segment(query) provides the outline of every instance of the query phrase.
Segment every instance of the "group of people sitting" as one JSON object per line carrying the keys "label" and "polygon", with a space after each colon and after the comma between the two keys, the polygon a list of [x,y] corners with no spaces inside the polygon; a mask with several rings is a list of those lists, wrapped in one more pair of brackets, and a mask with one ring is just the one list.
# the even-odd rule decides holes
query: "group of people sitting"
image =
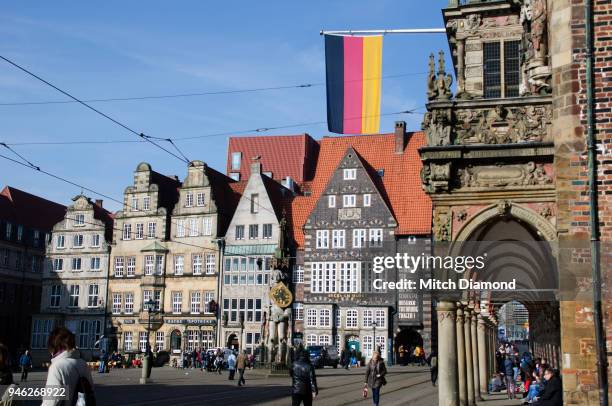
{"label": "group of people sitting", "polygon": [[562,391],[561,382],[557,372],[550,366],[545,358],[534,358],[530,352],[526,351],[521,356],[516,347],[507,344],[500,346],[496,353],[496,360],[497,372],[491,380],[489,390],[494,393],[505,389],[510,400],[522,396],[524,404],[528,404],[540,406],[562,406]]}
{"label": "group of people sitting", "polygon": [[410,364],[415,365],[425,365],[426,361],[426,355],[424,350],[422,346],[418,345],[414,347],[405,348],[403,344],[398,347],[398,352],[399,364],[403,366]]}

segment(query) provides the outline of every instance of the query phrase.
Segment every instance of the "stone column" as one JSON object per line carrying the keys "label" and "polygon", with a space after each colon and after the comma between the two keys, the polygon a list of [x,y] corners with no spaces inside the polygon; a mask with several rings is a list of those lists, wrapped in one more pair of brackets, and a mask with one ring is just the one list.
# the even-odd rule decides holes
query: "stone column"
{"label": "stone column", "polygon": [[467,406],[467,392],[465,346],[464,323],[463,310],[461,305],[459,303],[457,310],[456,326],[457,342],[457,357],[458,379],[459,403],[460,406]]}
{"label": "stone column", "polygon": [[438,334],[438,361],[439,385],[438,394],[440,406],[458,406],[457,369],[457,350],[456,327],[456,307],[453,301],[441,301],[437,304]]}
{"label": "stone column", "polygon": [[477,323],[478,349],[479,371],[479,387],[481,396],[488,394],[488,381],[490,374],[488,371],[489,349],[487,344],[486,327],[485,320],[481,314],[479,313]]}
{"label": "stone column", "polygon": [[464,332],[465,340],[466,362],[467,391],[468,406],[472,406],[475,405],[474,380],[473,375],[474,375],[472,357],[472,348],[471,325],[472,309],[467,306],[464,310]]}
{"label": "stone column", "polygon": [[480,364],[479,357],[479,351],[478,347],[483,344],[478,342],[477,327],[477,319],[479,315],[480,311],[478,309],[474,309],[471,320],[471,335],[472,341],[471,346],[472,350],[473,372],[473,378],[474,392],[475,400],[482,400],[480,393],[480,375],[479,368]]}
{"label": "stone column", "polygon": [[457,75],[456,73],[457,79],[457,91],[459,98],[465,91],[465,39],[457,39]]}

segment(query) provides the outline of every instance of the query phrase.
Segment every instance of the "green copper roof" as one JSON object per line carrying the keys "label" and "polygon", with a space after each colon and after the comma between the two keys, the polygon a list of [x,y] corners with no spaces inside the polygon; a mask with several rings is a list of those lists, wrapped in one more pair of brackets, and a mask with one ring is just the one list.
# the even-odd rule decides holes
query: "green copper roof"
{"label": "green copper roof", "polygon": [[274,254],[277,247],[276,244],[263,244],[259,245],[225,245],[224,255],[270,255]]}
{"label": "green copper roof", "polygon": [[146,252],[150,251],[155,252],[169,252],[167,251],[169,250],[158,242],[156,241],[141,250],[141,252]]}

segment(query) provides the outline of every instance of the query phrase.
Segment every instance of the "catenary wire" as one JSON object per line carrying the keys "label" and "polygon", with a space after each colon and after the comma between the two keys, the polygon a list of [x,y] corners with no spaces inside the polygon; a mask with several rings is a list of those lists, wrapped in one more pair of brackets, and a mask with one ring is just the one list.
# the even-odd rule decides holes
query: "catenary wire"
{"label": "catenary wire", "polygon": [[175,154],[152,140],[148,136],[141,132],[137,132],[125,124],[115,119],[76,97],[37,75],[25,68],[0,54],[0,58],[15,67],[38,80],[77,102],[82,105],[126,130],[143,139],[160,149],[180,160],[189,163],[189,160],[181,157]]}
{"label": "catenary wire", "polygon": [[[266,91],[293,89],[301,89],[325,86],[325,82],[316,82],[314,83],[307,83],[294,85],[262,87],[256,88],[241,89],[198,92],[183,93],[160,95],[137,96],[127,97],[101,98],[83,99],[83,102],[94,103],[132,101],[153,100],[160,99],[183,98],[203,96],[233,94],[252,93]],[[5,102],[0,102],[0,106],[18,106],[39,105],[62,104],[72,104],[78,102],[73,100],[50,100],[46,101]],[[413,72],[393,75],[386,75],[378,77],[366,78],[363,80],[388,79],[426,74],[426,72]],[[357,81],[358,80],[343,81],[346,83]]]}

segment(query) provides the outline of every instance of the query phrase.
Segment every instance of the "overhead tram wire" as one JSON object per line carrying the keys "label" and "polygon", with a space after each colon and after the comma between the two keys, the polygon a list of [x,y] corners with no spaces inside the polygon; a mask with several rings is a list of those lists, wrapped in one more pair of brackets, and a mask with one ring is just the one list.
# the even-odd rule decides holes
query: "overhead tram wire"
{"label": "overhead tram wire", "polygon": [[[238,135],[239,134],[261,133],[275,130],[318,125],[322,125],[328,123],[325,121],[318,121],[314,122],[306,122],[294,124],[268,127],[261,127],[252,129],[242,130],[230,131],[192,136],[169,138],[165,138],[149,136],[151,138],[170,142],[175,141],[180,141],[207,138],[212,137]],[[5,143],[10,146],[45,145],[68,145],[93,144],[135,143],[145,142],[141,140],[109,140],[105,141],[78,140],[74,141],[52,141],[30,142],[25,142]],[[371,115],[366,117],[370,117],[381,116],[379,117],[406,114],[413,114],[424,107],[417,107],[406,110],[397,112],[385,113],[378,115]],[[362,118],[362,116],[353,118]]]}
{"label": "overhead tram wire", "polygon": [[[264,91],[311,88],[324,86],[325,82],[316,82],[293,85],[264,87],[244,89],[224,90],[203,92],[181,93],[174,94],[142,96],[107,98],[102,98],[82,99],[83,102],[94,103],[132,101],[155,100],[160,99],[183,98],[205,96],[216,95],[235,94],[252,93]],[[48,101],[3,102],[0,102],[0,106],[17,106],[38,105],[67,104],[78,103],[74,100],[50,100]],[[365,80],[384,79],[389,79],[426,74],[428,72],[411,72],[400,74],[388,75],[372,78],[365,78]],[[358,80],[351,80],[349,81],[344,81],[344,83],[350,83]]]}
{"label": "overhead tram wire", "polygon": [[51,87],[61,93],[105,118],[117,125],[150,143],[160,149],[180,160],[189,164],[190,160],[179,156],[150,139],[150,137],[141,132],[137,132],[125,124],[113,118],[90,105],[58,87],[46,80],[0,54],[0,58],[13,66]]}
{"label": "overhead tram wire", "polygon": [[[0,158],[2,158],[17,164],[44,174],[53,178],[82,189],[92,193],[95,195],[103,197],[121,205],[121,207],[127,206],[127,208],[134,209],[134,207],[113,197],[67,179],[44,170],[37,166],[30,165],[4,155],[0,154]],[[212,251],[215,252],[219,252],[217,250],[202,246],[197,245],[175,240],[172,240],[172,242]],[[113,230],[120,231],[124,231],[113,226]],[[186,226],[184,230],[189,231],[192,230]],[[244,255],[236,254],[236,256],[242,256],[247,257]],[[7,146],[3,143],[0,143],[3,146]],[[175,226],[178,223],[174,222]]]}

